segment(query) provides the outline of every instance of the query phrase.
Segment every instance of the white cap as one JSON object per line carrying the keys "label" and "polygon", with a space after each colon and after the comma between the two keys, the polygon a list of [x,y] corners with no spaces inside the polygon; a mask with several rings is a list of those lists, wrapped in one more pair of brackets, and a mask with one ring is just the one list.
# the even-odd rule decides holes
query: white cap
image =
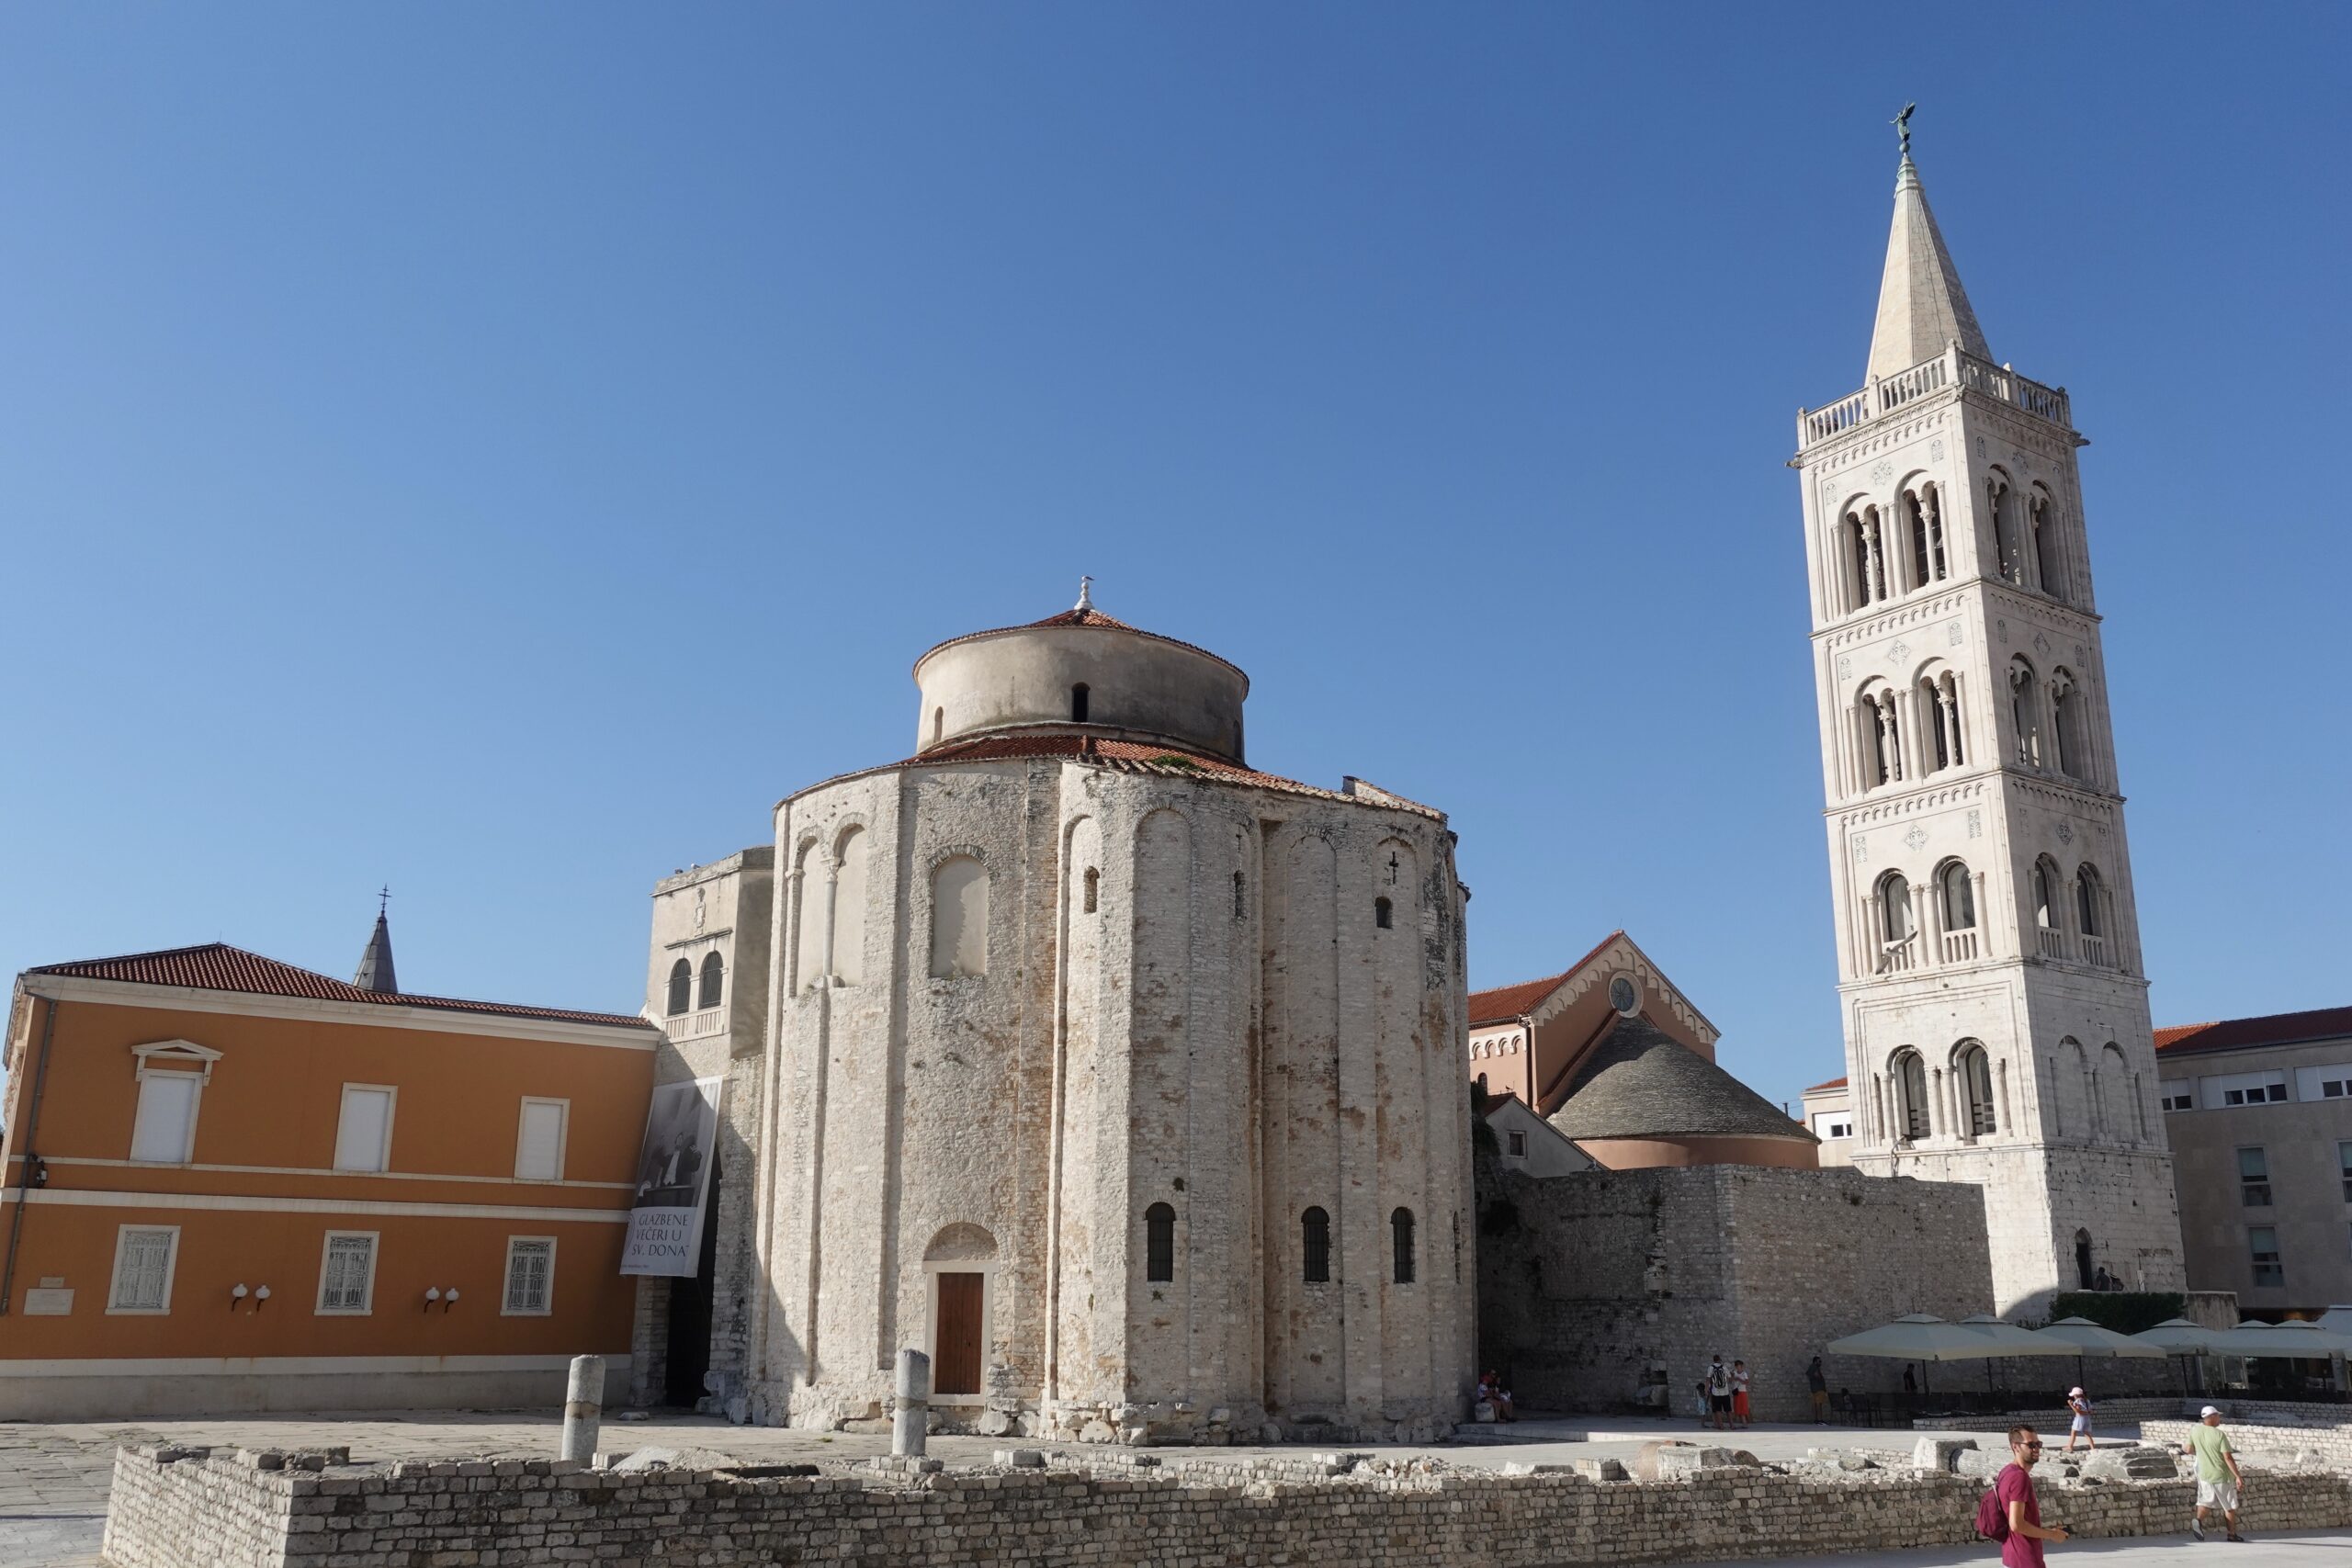
{"label": "white cap", "polygon": [[2222,1412],[2215,1406],[2207,1404],[2200,1411],[2200,1419],[2221,1416]]}
{"label": "white cap", "polygon": [[2079,1385],[2069,1389],[2069,1397],[2081,1397],[2084,1393],[2084,1390]]}

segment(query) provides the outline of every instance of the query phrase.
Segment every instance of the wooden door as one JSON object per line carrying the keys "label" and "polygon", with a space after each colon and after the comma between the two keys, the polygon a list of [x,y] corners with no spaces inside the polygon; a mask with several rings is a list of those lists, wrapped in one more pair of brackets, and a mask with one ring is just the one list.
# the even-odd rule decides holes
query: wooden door
{"label": "wooden door", "polygon": [[980,1391],[984,1275],[977,1272],[943,1272],[937,1275],[937,1313],[934,1339],[933,1392],[942,1394],[978,1394]]}

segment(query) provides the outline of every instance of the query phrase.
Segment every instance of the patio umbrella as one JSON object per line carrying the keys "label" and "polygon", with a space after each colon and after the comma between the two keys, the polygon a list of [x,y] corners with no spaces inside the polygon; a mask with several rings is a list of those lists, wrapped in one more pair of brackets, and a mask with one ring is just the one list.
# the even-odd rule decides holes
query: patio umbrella
{"label": "patio umbrella", "polygon": [[1940,1361],[1991,1359],[2007,1353],[1991,1337],[1975,1328],[1952,1324],[1930,1314],[1912,1313],[1881,1326],[1829,1342],[1824,1348],[1827,1353],[1921,1361],[1924,1365]]}
{"label": "patio umbrella", "polygon": [[2213,1336],[2211,1353],[2256,1358],[2323,1359],[2352,1351],[2352,1337],[2307,1320],[2272,1325],[2248,1319],[2231,1330]]}
{"label": "patio umbrella", "polygon": [[[2038,1357],[2069,1353],[2055,1347],[2030,1331],[1991,1314],[1980,1314],[1961,1320],[1959,1325],[1984,1336],[2001,1348],[1997,1354],[2001,1356]],[[1995,1387],[1993,1360],[1988,1359],[1986,1363],[1988,1393]]]}
{"label": "patio umbrella", "polygon": [[2189,1393],[2188,1364],[2191,1358],[2211,1353],[2211,1346],[2218,1337],[2217,1332],[2181,1317],[2176,1317],[2131,1337],[2143,1344],[2151,1345],[2181,1359],[2182,1393]]}
{"label": "patio umbrella", "polygon": [[2106,1358],[2162,1358],[2167,1352],[2104,1327],[2076,1315],[2057,1321],[2035,1332],[2035,1336],[2050,1345],[2065,1347],[2076,1356],[2078,1383],[2085,1380],[2084,1359],[2094,1354]]}

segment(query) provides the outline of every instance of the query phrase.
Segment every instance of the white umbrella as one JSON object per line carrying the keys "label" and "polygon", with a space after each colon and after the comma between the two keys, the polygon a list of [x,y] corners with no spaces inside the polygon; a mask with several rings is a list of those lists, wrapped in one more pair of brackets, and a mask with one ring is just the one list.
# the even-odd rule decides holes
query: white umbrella
{"label": "white umbrella", "polygon": [[1824,1348],[1830,1353],[1933,1362],[1987,1359],[2013,1353],[1980,1329],[1953,1324],[1929,1314],[1913,1313],[1881,1326],[1829,1342]]}
{"label": "white umbrella", "polygon": [[2131,1337],[2143,1344],[2151,1345],[2170,1355],[2194,1355],[2209,1353],[2218,1333],[2185,1318],[2176,1317]]}
{"label": "white umbrella", "polygon": [[[2001,1348],[1999,1354],[2003,1356],[2037,1357],[2072,1353],[2054,1346],[2028,1330],[1991,1314],[1978,1314],[1962,1320],[1959,1325],[1984,1336]],[[1994,1366],[1989,1359],[1986,1365],[1988,1393],[1994,1388]]]}
{"label": "white umbrella", "polygon": [[2301,1320],[2274,1325],[2248,1320],[2232,1330],[2214,1336],[2210,1353],[2253,1358],[2323,1359],[2352,1351],[2352,1337]]}
{"label": "white umbrella", "polygon": [[2059,1320],[2033,1333],[2042,1343],[2064,1347],[2061,1353],[2114,1358],[2160,1358],[2167,1354],[2164,1349],[2106,1328],[2079,1316]]}

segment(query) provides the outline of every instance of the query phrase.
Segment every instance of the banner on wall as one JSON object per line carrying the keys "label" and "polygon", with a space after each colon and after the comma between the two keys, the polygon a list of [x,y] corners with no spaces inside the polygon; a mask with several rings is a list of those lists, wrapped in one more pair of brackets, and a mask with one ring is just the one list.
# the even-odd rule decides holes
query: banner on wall
{"label": "banner on wall", "polygon": [[632,1199],[620,1274],[689,1277],[695,1274],[714,1157],[718,1104],[723,1079],[715,1077],[661,1085],[652,1093]]}

